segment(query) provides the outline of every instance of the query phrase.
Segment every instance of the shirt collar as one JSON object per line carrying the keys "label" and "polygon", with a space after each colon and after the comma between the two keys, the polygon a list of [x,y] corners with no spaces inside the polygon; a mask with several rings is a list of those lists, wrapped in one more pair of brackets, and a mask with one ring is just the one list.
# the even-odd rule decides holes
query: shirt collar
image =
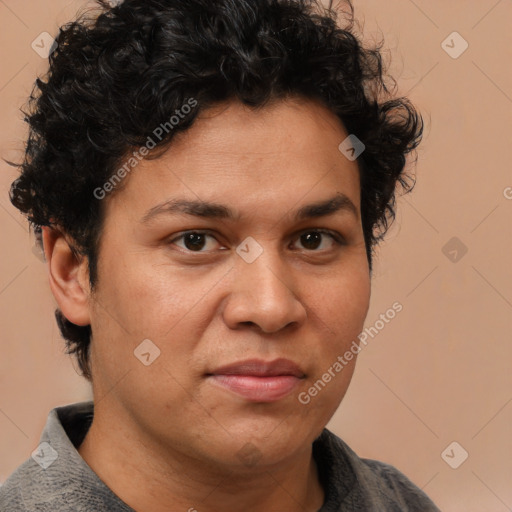
{"label": "shirt collar", "polygon": [[[54,506],[56,502],[71,508],[79,495],[83,501],[92,497],[96,508],[117,512],[135,512],[120,499],[93,471],[77,451],[91,425],[94,412],[94,402],[88,401],[56,408],[50,411],[39,445],[50,461],[57,454],[56,458],[47,468],[39,467],[34,460],[34,469],[40,473],[40,479],[34,478],[22,485],[22,496],[25,503],[33,507],[51,502]],[[356,480],[354,469],[345,451],[345,444],[325,428],[313,444],[313,456],[317,465],[319,477],[325,493],[325,500],[320,512],[336,510],[353,488]],[[43,496],[35,488],[37,480],[43,479],[46,491]]]}

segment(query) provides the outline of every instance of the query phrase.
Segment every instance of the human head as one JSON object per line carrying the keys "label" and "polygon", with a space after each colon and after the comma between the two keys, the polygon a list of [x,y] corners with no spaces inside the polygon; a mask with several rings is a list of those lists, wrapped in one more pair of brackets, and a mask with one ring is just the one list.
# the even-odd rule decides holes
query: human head
{"label": "human head", "polygon": [[[230,1],[188,0],[126,0],[114,7],[101,0],[99,16],[86,15],[62,28],[57,39],[58,47],[51,55],[48,77],[36,81],[27,118],[30,130],[21,176],[12,184],[11,197],[13,204],[26,214],[34,227],[53,226],[70,236],[78,257],[87,257],[91,288],[97,285],[97,268],[106,200],[123,189],[123,182],[103,201],[93,194],[109,180],[133,151],[145,145],[155,129],[165,123],[192,98],[197,105],[160,139],[147,158],[158,158],[171,145],[175,135],[188,130],[200,113],[229,100],[236,100],[257,110],[286,97],[301,96],[319,101],[341,120],[348,133],[356,135],[366,146],[357,161],[360,173],[362,224],[370,272],[374,247],[382,238],[394,214],[396,184],[410,190],[404,170],[407,154],[415,148],[421,137],[421,119],[406,99],[386,97],[383,62],[378,48],[365,49],[352,31],[351,6],[347,1],[348,16],[343,29],[336,24],[335,10],[325,10],[315,1],[253,0]],[[70,351],[76,353],[82,374],[90,378],[88,355],[91,336],[91,327],[74,325],[57,310],[57,321]]]}

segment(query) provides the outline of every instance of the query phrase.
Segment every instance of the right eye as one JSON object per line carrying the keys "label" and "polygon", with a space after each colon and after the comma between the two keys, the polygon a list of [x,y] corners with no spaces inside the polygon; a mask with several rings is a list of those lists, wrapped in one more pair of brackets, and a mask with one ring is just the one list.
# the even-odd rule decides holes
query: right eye
{"label": "right eye", "polygon": [[[204,253],[205,252],[211,252],[209,251],[203,251],[204,247],[208,245],[208,238],[215,240],[215,237],[207,232],[201,231],[186,231],[171,240],[170,242],[187,251],[192,252]],[[176,242],[182,239],[182,245]]]}

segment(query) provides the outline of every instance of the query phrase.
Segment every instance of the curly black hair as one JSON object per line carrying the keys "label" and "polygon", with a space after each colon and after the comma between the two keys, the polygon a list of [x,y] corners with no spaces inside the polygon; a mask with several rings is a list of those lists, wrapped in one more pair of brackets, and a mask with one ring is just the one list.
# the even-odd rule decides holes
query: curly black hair
{"label": "curly black hair", "polygon": [[[373,250],[394,220],[397,183],[407,193],[414,187],[414,177],[405,171],[407,156],[421,142],[423,119],[407,98],[394,97],[383,60],[381,42],[366,48],[354,32],[353,5],[347,0],[343,28],[339,23],[339,11],[316,0],[127,0],[117,5],[98,0],[99,11],[87,12],[60,28],[46,77],[37,79],[25,113],[29,134],[20,177],[12,183],[10,194],[12,204],[24,213],[40,238],[41,226],[55,227],[71,237],[76,256],[88,258],[91,289],[97,282],[97,258],[103,218],[103,203],[94,192],[109,180],[126,155],[145,144],[157,125],[164,123],[192,97],[198,105],[156,144],[165,151],[176,133],[189,129],[199,112],[224,101],[237,100],[256,109],[289,96],[301,96],[320,101],[341,120],[348,133],[356,135],[366,146],[359,158],[362,224],[371,274]],[[83,376],[90,380],[89,353],[91,327],[74,325],[57,309],[55,314],[69,353],[75,354]]]}

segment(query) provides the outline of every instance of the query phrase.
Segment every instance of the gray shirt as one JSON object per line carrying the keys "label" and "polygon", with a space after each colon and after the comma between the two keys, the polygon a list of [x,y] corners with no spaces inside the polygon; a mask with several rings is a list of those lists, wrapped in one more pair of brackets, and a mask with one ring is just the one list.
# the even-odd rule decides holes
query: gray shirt
{"label": "gray shirt", "polygon": [[[83,402],[53,409],[49,414],[38,448],[6,481],[0,488],[0,512],[135,512],[109,489],[91,469],[77,451],[89,428],[93,417],[93,402]],[[325,491],[325,502],[319,512],[380,512],[384,511],[441,512],[425,494],[394,467],[378,461],[359,458],[343,441],[325,428],[313,444],[313,455],[317,463],[321,482]]]}

